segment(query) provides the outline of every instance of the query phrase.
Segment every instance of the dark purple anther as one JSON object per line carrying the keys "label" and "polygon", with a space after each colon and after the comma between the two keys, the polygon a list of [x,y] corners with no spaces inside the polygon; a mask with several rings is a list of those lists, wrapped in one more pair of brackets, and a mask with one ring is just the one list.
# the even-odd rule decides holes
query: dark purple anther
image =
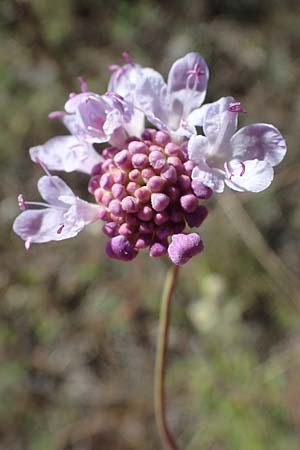
{"label": "dark purple anther", "polygon": [[106,255],[112,258],[124,261],[131,261],[137,256],[137,252],[134,248],[130,242],[125,236],[120,235],[114,237],[107,242],[106,249]]}
{"label": "dark purple anther", "polygon": [[174,264],[178,265],[182,265],[186,263],[190,259],[194,256],[199,253],[203,250],[203,243],[200,237],[197,233],[192,233],[188,234],[174,234],[172,237],[172,241],[168,249],[168,253],[171,260]]}

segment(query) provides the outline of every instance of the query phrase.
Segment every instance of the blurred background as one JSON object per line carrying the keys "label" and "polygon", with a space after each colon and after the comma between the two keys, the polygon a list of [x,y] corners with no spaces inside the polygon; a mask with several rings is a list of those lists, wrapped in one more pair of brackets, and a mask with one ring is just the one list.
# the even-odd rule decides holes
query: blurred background
{"label": "blurred background", "polygon": [[[209,216],[202,228],[206,251],[183,267],[174,301],[169,350],[168,389],[168,412],[170,425],[184,450],[300,450],[300,307],[299,285],[300,175],[299,145],[300,135],[300,3],[296,0],[129,0],[34,0],[30,1],[0,0],[0,132],[1,191],[0,346],[0,450],[152,450],[161,448],[154,422],[152,400],[152,382],[160,297],[168,263],[167,259],[150,259],[145,253],[129,264],[108,260],[104,255],[105,240],[98,225],[89,227],[75,239],[33,247],[26,253],[23,243],[10,229],[18,210],[16,197],[21,191],[28,199],[39,200],[35,185],[42,171],[29,160],[28,149],[56,135],[66,133],[61,124],[47,119],[49,111],[62,109],[68,93],[79,88],[77,77],[81,75],[87,78],[91,90],[105,92],[109,75],[108,64],[122,63],[121,54],[125,49],[140,64],[154,67],[166,76],[172,61],[190,51],[199,51],[211,67],[207,102],[228,95],[235,96],[248,111],[240,117],[240,125],[256,122],[272,123],[281,130],[287,140],[289,152],[285,160],[276,170],[276,179],[269,190],[259,194],[225,194],[209,201]],[[78,173],[64,178],[87,200],[87,177]]]}

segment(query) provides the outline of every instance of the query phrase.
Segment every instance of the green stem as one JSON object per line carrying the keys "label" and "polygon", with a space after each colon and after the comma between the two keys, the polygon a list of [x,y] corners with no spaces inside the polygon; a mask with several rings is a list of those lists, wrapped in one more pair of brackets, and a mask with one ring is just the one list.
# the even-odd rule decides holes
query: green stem
{"label": "green stem", "polygon": [[155,367],[154,395],[155,411],[155,416],[157,425],[163,444],[167,450],[179,450],[168,428],[166,417],[165,383],[165,375],[168,339],[168,334],[170,319],[170,310],[172,297],[175,289],[179,267],[174,265],[169,271],[166,279],[161,302],[160,317],[158,341],[157,345]]}

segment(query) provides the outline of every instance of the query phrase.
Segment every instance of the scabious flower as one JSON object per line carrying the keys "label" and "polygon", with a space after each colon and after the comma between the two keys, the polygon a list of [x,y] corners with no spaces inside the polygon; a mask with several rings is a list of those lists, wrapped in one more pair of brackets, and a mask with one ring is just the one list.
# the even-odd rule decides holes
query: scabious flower
{"label": "scabious flower", "polygon": [[[38,190],[47,203],[25,201],[21,194],[18,199],[22,213],[15,219],[13,230],[24,240],[27,250],[31,244],[64,239],[75,236],[90,222],[103,221],[102,230],[108,237],[106,252],[108,257],[126,261],[134,260],[140,250],[148,248],[150,256],[157,257],[167,254],[175,265],[182,265],[204,249],[201,236],[188,228],[199,227],[207,216],[207,208],[199,202],[209,199],[214,192],[222,192],[225,184],[238,191],[260,191],[269,186],[273,177],[273,167],[281,161],[286,151],[285,142],[278,130],[271,125],[259,124],[249,125],[236,132],[238,114],[245,111],[232,97],[222,98],[216,102],[202,106],[206,93],[208,78],[208,67],[199,53],[189,53],[175,62],[171,67],[166,84],[159,73],[150,68],[143,68],[134,62],[126,52],[122,54],[126,62],[124,66],[110,65],[112,73],[106,93],[102,95],[89,91],[85,80],[80,78],[81,92],[70,94],[63,111],[51,112],[48,117],[61,119],[71,135],[54,137],[44,144],[29,149],[32,161],[41,165],[47,174],[38,181]],[[79,171],[89,175],[88,192],[94,196],[94,203],[89,203],[76,197],[72,190],[58,177],[50,174],[49,170],[70,172]],[[101,154],[95,149],[94,144],[108,142]],[[197,128],[202,126],[204,135],[197,135]],[[145,127],[146,120],[156,128]]]}

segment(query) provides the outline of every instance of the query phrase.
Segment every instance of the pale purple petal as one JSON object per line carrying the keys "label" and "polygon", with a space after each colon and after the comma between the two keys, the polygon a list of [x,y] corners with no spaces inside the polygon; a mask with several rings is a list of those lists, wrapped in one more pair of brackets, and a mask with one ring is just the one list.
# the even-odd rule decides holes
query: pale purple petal
{"label": "pale purple petal", "polygon": [[195,136],[192,136],[189,141],[188,144],[188,151],[189,159],[193,161],[197,164],[201,163],[205,158],[209,156],[209,147],[208,140],[206,137],[199,135]]}
{"label": "pale purple petal", "polygon": [[210,104],[206,111],[205,118],[203,123],[203,127],[204,133],[208,139],[210,145],[214,146],[216,155],[219,149],[223,150],[224,145],[226,147],[230,139],[236,130],[237,126],[238,114],[237,112],[233,112],[228,109],[230,104],[235,101],[233,97],[223,97],[217,101]]}
{"label": "pale purple petal", "polygon": [[67,223],[72,224],[78,224],[75,226],[83,228],[86,225],[96,220],[97,220],[99,207],[96,205],[83,200],[78,197],[69,197],[61,196],[60,200],[64,201],[64,203],[72,205],[66,212],[64,216]]}
{"label": "pale purple petal", "polygon": [[286,143],[280,132],[273,126],[268,124],[256,123],[245,127],[239,130],[231,139],[232,150],[234,158],[244,161],[255,159],[267,161],[271,166],[275,166],[281,162],[286,153]]}
{"label": "pale purple petal", "polygon": [[187,117],[186,120],[188,124],[192,126],[196,126],[203,127],[204,121],[207,111],[207,110],[211,104],[206,104],[198,108],[194,109]]}
{"label": "pale purple petal", "polygon": [[34,147],[29,150],[32,161],[44,163],[49,170],[62,170],[66,172],[71,172],[75,170],[90,174],[93,167],[97,164],[102,161],[102,157],[97,153],[91,144],[79,140],[74,136],[59,136],[51,139],[44,144]]}
{"label": "pale purple petal", "polygon": [[136,96],[137,102],[139,106],[144,112],[149,119],[151,121],[156,118],[163,122],[164,124],[168,124],[168,116],[166,110],[166,85],[164,81],[162,76],[157,72],[149,68],[143,69],[143,73],[142,77],[137,85],[136,92]]}
{"label": "pale purple petal", "polygon": [[219,193],[223,192],[224,188],[224,184],[225,172],[219,169],[211,168],[203,161],[197,164],[199,165],[193,169],[192,175],[192,179],[201,181],[203,184],[211,189],[215,192]]}
{"label": "pale purple petal", "polygon": [[80,230],[78,227],[62,226],[64,223],[64,211],[56,208],[47,208],[45,209],[27,210],[21,213],[15,220],[13,227],[14,232],[22,238],[25,242],[32,243],[42,243],[54,240],[56,241],[76,236]]}
{"label": "pale purple petal", "polygon": [[62,179],[57,176],[42,176],[38,181],[38,190],[45,201],[52,205],[63,207],[66,205],[58,197],[64,196],[76,198],[73,192],[69,187]]}
{"label": "pale purple petal", "polygon": [[132,94],[135,89],[137,84],[141,77],[143,69],[138,65],[125,64],[117,70],[112,74],[108,86],[108,90],[116,93],[120,95],[124,98]]}
{"label": "pale purple petal", "polygon": [[171,110],[180,116],[187,115],[194,109],[200,106],[205,98],[207,85],[209,74],[207,65],[203,58],[198,53],[192,52],[174,62],[169,72],[167,85],[167,89]]}
{"label": "pale purple petal", "polygon": [[274,175],[272,166],[266,161],[261,161],[257,159],[253,160],[245,161],[244,160],[242,170],[241,169],[241,162],[237,160],[230,161],[230,167],[232,171],[230,178],[225,180],[225,182],[231,189],[242,192],[259,192],[264,190],[269,187],[273,179],[273,175]]}

